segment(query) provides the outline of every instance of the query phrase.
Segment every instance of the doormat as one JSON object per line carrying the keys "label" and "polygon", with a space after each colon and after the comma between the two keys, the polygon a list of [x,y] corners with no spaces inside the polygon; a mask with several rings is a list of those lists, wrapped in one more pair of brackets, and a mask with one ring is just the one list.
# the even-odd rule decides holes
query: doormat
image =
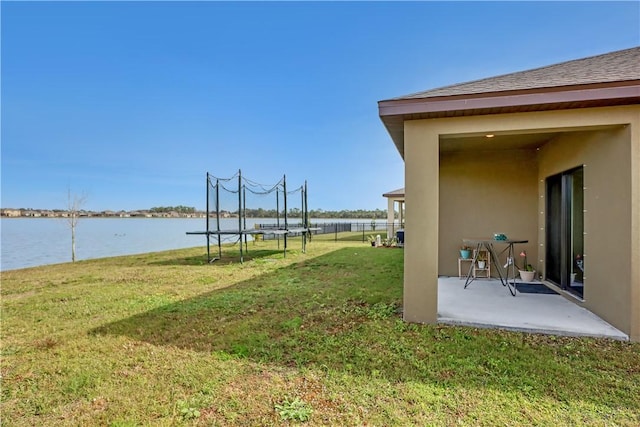
{"label": "doormat", "polygon": [[522,283],[517,283],[516,286],[517,291],[521,293],[536,294],[558,294],[554,290],[542,284]]}

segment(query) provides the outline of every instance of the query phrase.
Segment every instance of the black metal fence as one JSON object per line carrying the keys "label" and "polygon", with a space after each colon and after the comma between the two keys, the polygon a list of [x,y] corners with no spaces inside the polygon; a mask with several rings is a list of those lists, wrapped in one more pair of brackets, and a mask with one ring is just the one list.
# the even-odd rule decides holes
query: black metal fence
{"label": "black metal fence", "polygon": [[[404,241],[404,234],[402,224],[397,222],[393,223],[388,223],[373,221],[366,222],[312,222],[310,225],[312,239],[316,237],[323,240],[344,241],[356,241],[367,242],[371,237],[375,239],[379,235],[381,239],[392,237],[398,237],[402,244]],[[256,228],[263,229],[273,229],[279,227],[275,224],[256,224]],[[263,235],[264,240],[271,240],[279,238],[275,235]],[[289,229],[302,228],[302,224],[289,224]]]}

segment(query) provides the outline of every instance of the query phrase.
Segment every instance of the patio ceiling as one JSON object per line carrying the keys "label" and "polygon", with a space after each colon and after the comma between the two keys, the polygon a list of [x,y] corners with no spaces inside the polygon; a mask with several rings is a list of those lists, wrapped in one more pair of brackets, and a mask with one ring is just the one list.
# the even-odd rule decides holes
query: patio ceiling
{"label": "patio ceiling", "polygon": [[533,149],[538,148],[557,136],[559,132],[546,132],[544,133],[539,133],[500,135],[495,135],[489,138],[484,135],[464,136],[444,136],[440,138],[440,151],[445,152],[503,150],[524,149]]}
{"label": "patio ceiling", "polygon": [[536,149],[543,146],[558,136],[562,133],[584,131],[596,131],[609,130],[617,127],[620,125],[601,125],[599,126],[593,126],[575,127],[534,130],[529,130],[505,132],[498,132],[492,133],[493,137],[489,137],[484,133],[461,134],[440,135],[440,152],[481,151],[492,151],[522,149]]}

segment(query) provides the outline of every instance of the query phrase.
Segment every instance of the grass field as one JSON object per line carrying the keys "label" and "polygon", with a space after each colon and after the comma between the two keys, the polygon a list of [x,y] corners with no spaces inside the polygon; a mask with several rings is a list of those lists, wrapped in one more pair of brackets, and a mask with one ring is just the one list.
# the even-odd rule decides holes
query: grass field
{"label": "grass field", "polygon": [[595,425],[640,425],[640,345],[616,341],[548,336],[438,325],[412,325],[401,321],[403,251],[399,249],[375,249],[365,243],[329,242],[315,238],[304,255],[293,241],[285,258],[272,242],[250,243],[244,265],[237,262],[237,253],[227,249],[223,260],[208,266],[201,248],[79,262],[2,273],[2,426],[62,425],[128,426],[147,425],[418,425]]}

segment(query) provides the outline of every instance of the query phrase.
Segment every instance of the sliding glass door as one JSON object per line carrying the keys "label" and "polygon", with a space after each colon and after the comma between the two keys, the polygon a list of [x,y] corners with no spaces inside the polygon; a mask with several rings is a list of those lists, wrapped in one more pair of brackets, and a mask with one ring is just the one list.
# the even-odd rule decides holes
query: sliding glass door
{"label": "sliding glass door", "polygon": [[584,170],[582,166],[550,177],[546,178],[546,279],[556,284],[562,288],[583,297],[584,287],[584,260],[583,256],[584,248],[584,178]]}

